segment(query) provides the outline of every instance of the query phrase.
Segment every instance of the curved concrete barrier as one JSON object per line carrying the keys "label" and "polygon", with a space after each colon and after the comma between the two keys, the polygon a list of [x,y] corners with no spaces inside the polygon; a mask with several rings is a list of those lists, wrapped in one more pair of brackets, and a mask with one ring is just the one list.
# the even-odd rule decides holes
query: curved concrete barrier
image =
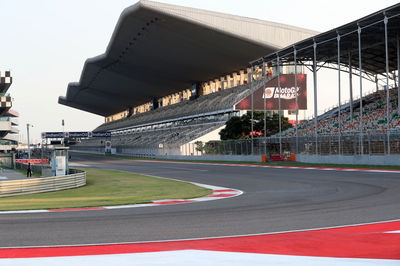
{"label": "curved concrete barrier", "polygon": [[14,196],[21,195],[39,193],[55,191],[68,189],[80,187],[86,185],[86,172],[78,170],[72,169],[71,174],[63,176],[27,179],[23,180],[5,181],[0,181],[0,197]]}

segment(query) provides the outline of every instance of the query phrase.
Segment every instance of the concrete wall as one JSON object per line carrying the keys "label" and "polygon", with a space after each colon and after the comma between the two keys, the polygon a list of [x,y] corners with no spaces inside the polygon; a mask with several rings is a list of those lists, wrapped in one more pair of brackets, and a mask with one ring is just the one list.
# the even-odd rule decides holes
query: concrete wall
{"label": "concrete wall", "polygon": [[298,162],[310,163],[314,163],[347,164],[355,164],[376,165],[400,165],[400,155],[357,155],[353,156],[337,155],[307,155],[297,154],[296,158]]}
{"label": "concrete wall", "polygon": [[[196,156],[174,155],[151,154],[146,154],[149,156],[145,156],[145,154],[140,154],[134,153],[136,154],[122,153],[116,153],[116,155],[124,155],[137,157],[142,158],[153,158],[160,159],[183,160],[193,160],[204,161],[208,160],[219,161],[232,161],[255,162],[261,162],[261,156],[257,155],[251,156],[253,155],[212,155]],[[98,154],[104,154],[104,152],[100,152],[92,150],[69,150],[72,152],[78,152]]]}
{"label": "concrete wall", "polygon": [[259,155],[253,155],[255,156],[249,155],[214,155],[194,156],[173,155],[161,156],[163,155],[159,155],[154,157],[161,159],[189,160],[203,160],[228,161],[236,161],[257,162],[261,162],[261,156]]}
{"label": "concrete wall", "polygon": [[[367,155],[359,156],[319,155],[311,155],[297,154],[296,158],[298,162],[311,163],[339,164],[347,164],[370,165],[400,165],[400,155]],[[211,155],[195,156],[175,155],[171,155],[153,154],[150,156],[138,156],[141,157],[148,157],[161,159],[184,160],[200,160],[227,161],[259,162],[261,162],[261,155]],[[100,152],[86,150],[85,152],[94,153],[98,153]],[[133,154],[121,153],[116,153],[122,155],[131,155]],[[103,152],[100,154],[104,154]]]}

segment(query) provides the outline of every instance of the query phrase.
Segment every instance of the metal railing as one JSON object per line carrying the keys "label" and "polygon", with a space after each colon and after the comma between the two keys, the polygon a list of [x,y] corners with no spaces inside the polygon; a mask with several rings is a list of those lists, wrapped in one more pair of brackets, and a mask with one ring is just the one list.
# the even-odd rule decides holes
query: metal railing
{"label": "metal railing", "polygon": [[360,133],[356,132],[348,133],[340,135],[330,135],[326,134],[318,136],[317,141],[314,135],[298,137],[297,148],[296,145],[296,137],[280,137],[255,138],[252,148],[252,140],[239,140],[215,141],[202,144],[200,155],[245,155],[280,154],[280,140],[282,147],[282,153],[289,153],[329,155],[373,155],[400,154],[400,131],[369,131]]}
{"label": "metal railing", "polygon": [[[171,155],[197,156],[208,155],[247,155],[280,154],[280,140],[282,147],[282,153],[312,154],[329,155],[373,155],[400,154],[400,130],[382,131],[372,130],[364,132],[347,132],[340,135],[336,134],[319,134],[317,139],[312,135],[297,137],[298,145],[296,148],[296,136],[284,137],[275,136],[266,138],[262,137],[254,138],[254,141],[247,139],[232,140],[189,143],[181,145],[166,144],[152,145],[121,145],[113,146],[117,154],[122,154],[140,157],[153,157]],[[71,147],[71,150],[77,150],[104,153],[104,147],[89,146],[87,147]]]}
{"label": "metal railing", "polygon": [[38,193],[49,192],[68,189],[80,187],[86,185],[86,172],[78,170],[71,170],[69,175],[52,177],[40,178],[36,178],[20,180],[8,181],[0,181],[0,197],[14,196],[21,195]]}

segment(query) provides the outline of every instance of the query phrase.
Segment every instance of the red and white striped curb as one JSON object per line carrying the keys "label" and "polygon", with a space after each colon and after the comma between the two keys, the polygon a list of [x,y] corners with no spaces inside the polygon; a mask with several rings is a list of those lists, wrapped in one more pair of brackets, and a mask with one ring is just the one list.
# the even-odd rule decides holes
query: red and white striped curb
{"label": "red and white striped curb", "polygon": [[375,223],[306,230],[299,230],[264,234],[195,239],[130,243],[71,246],[0,248],[0,265],[14,266],[31,265],[29,266],[66,265],[76,264],[81,266],[136,265],[172,265],[176,266],[197,265],[217,265],[222,266],[261,265],[265,266],[280,265],[301,265],[314,266],[318,265],[339,266],[369,266],[373,265],[388,266],[400,265],[400,234],[395,232],[400,231],[400,220]]}
{"label": "red and white striped curb", "polygon": [[76,208],[65,208],[57,209],[35,210],[6,211],[0,211],[0,214],[14,214],[33,213],[56,212],[79,211],[101,210],[116,209],[130,208],[149,207],[178,204],[199,202],[215,200],[229,198],[238,196],[244,193],[243,191],[224,187],[208,185],[199,183],[189,182],[189,183],[212,190],[212,193],[206,196],[197,198],[189,199],[173,199],[155,200],[150,203],[140,204],[119,205],[113,206],[92,207]]}
{"label": "red and white striped curb", "polygon": [[248,164],[242,163],[238,164],[232,163],[222,163],[214,162],[216,163],[208,162],[195,162],[177,161],[155,160],[147,160],[139,160],[137,161],[146,162],[169,163],[187,164],[202,165],[209,165],[232,166],[248,167],[263,168],[289,169],[312,170],[335,171],[361,172],[387,173],[400,173],[400,170],[390,169],[374,169],[360,168],[326,167],[320,167],[316,166],[312,167],[307,166],[273,165],[268,165]]}

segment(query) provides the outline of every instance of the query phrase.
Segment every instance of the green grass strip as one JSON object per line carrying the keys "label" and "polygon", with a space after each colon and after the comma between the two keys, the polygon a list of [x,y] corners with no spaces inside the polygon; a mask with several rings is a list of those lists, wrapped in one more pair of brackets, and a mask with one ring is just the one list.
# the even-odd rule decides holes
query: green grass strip
{"label": "green grass strip", "polygon": [[128,172],[111,170],[84,169],[87,173],[87,185],[80,188],[37,194],[0,198],[0,210],[23,210],[65,208],[73,208],[105,206],[131,204],[148,203],[154,200],[173,199],[186,199],[200,197],[210,194],[211,190],[207,189],[185,182],[147,176]]}
{"label": "green grass strip", "polygon": [[[75,154],[79,154],[92,156],[96,156],[110,158],[118,159],[139,160],[169,161],[176,162],[212,163],[235,164],[240,164],[263,165],[290,166],[318,167],[341,168],[351,168],[374,169],[381,169],[400,170],[400,165],[368,165],[346,164],[332,164],[312,163],[290,162],[269,162],[265,163],[259,162],[237,161],[227,161],[205,160],[188,160],[166,159],[139,158],[135,157],[122,155],[108,155],[89,153],[82,153],[80,152],[74,153],[71,150],[70,153]],[[261,155],[260,158],[261,161]]]}

